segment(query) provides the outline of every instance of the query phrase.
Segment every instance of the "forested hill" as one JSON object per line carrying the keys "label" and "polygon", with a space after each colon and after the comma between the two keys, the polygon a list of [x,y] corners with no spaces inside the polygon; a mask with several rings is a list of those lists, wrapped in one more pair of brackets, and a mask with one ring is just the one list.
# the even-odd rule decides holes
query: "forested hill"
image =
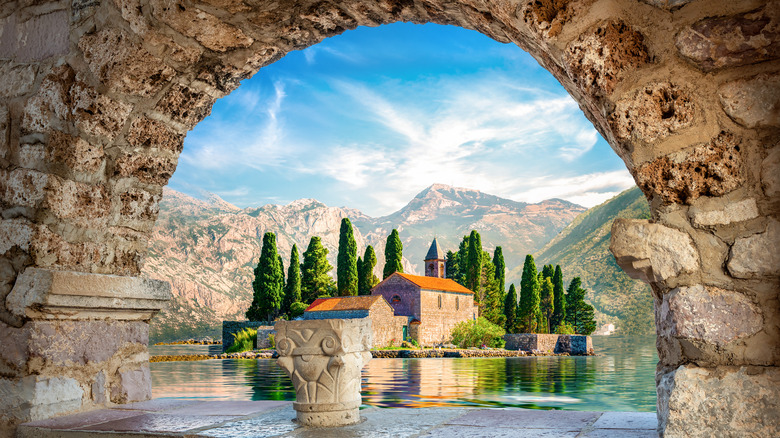
{"label": "forested hill", "polygon": [[[600,205],[592,208],[581,214],[556,237],[535,254],[536,266],[561,264],[567,286],[572,277],[578,276],[582,279],[583,287],[589,290],[586,300],[592,304],[597,312],[597,321],[601,324],[613,322],[620,331],[642,333],[653,331],[652,299],[649,286],[638,280],[633,280],[619,268],[609,250],[611,224],[615,218],[650,218],[649,207],[645,197],[639,189],[635,187],[624,192]],[[521,270],[510,274],[509,278],[520,277]]]}

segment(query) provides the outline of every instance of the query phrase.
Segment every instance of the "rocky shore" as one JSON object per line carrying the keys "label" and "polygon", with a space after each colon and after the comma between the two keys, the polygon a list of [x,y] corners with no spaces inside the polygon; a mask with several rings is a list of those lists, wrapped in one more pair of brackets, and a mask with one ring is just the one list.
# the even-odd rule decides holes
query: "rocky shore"
{"label": "rocky shore", "polygon": [[153,345],[221,345],[223,341],[219,340],[213,340],[210,338],[206,338],[202,339],[189,339],[180,341],[168,342],[158,342]]}

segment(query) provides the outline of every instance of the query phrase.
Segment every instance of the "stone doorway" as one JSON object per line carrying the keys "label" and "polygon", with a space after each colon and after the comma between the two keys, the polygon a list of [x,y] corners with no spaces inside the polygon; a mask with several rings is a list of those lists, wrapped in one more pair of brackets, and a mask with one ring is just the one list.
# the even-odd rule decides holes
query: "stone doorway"
{"label": "stone doorway", "polygon": [[[166,299],[166,286],[137,278],[163,187],[174,172],[185,133],[206,116],[215,100],[237,88],[239,81],[286,54],[352,28],[404,21],[449,24],[476,30],[498,41],[518,44],[556,77],[623,161],[651,203],[652,221],[620,220],[613,227],[612,250],[623,269],[650,284],[654,292],[660,361],[657,372],[659,431],[669,436],[685,434],[700,436],[771,435],[779,433],[780,351],[780,221],[780,117],[780,5],[777,1],[629,0],[404,0],[338,1],[174,0],[50,1],[16,0],[0,5],[0,206],[3,214],[0,228],[0,329],[4,347],[0,353],[0,380],[5,431],[21,421],[149,397],[145,323]],[[100,338],[100,348],[77,348]]]}

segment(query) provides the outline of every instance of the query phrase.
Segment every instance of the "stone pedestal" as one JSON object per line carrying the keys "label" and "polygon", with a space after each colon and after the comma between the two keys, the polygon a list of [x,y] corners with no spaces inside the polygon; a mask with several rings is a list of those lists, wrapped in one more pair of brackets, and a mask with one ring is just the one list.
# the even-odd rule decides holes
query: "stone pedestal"
{"label": "stone pedestal", "polygon": [[21,323],[15,326],[0,322],[0,433],[0,437],[11,436],[17,424],[115,404],[146,400],[151,397],[151,381],[148,360],[148,322],[170,298],[170,287],[166,282],[128,277],[28,268],[17,279],[13,289],[6,298],[6,309]]}
{"label": "stone pedestal", "polygon": [[336,319],[289,321],[276,322],[276,346],[280,356],[278,363],[289,375],[296,390],[296,401],[293,406],[297,413],[297,419],[302,425],[319,427],[342,426],[360,422],[359,409],[361,402],[361,369],[371,358],[371,322],[367,317],[358,319]]}

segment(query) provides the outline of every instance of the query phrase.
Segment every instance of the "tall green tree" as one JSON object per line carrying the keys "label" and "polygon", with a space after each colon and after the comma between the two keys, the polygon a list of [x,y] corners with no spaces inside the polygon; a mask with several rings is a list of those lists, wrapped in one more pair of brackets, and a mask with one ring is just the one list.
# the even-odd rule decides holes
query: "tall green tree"
{"label": "tall green tree", "polygon": [[539,315],[541,314],[540,309],[540,291],[539,278],[535,263],[532,255],[528,254],[525,259],[521,279],[520,295],[517,313],[517,317],[519,322],[519,328],[526,333],[536,333]]}
{"label": "tall green tree", "polygon": [[479,314],[487,319],[492,323],[500,326],[504,326],[505,320],[503,309],[503,295],[499,289],[498,283],[495,277],[496,268],[492,263],[489,252],[483,251],[482,268],[478,290],[480,298],[479,304],[480,308]]}
{"label": "tall green tree", "polygon": [[459,277],[459,271],[458,254],[453,252],[449,250],[446,255],[446,278],[455,280],[456,282]]}
{"label": "tall green tree", "polygon": [[379,281],[378,277],[374,274],[374,270],[377,260],[374,249],[371,245],[367,245],[360,268],[358,287],[358,295],[370,295],[370,291]]}
{"label": "tall green tree", "polygon": [[459,245],[459,249],[457,253],[458,261],[458,276],[454,280],[465,287],[466,283],[466,274],[468,263],[469,235],[465,235]]}
{"label": "tall green tree", "polygon": [[383,270],[383,279],[385,279],[394,273],[397,272],[403,273],[402,256],[403,246],[397,229],[393,229],[390,235],[388,236],[385,247],[385,264]]}
{"label": "tall green tree", "polygon": [[566,322],[570,323],[577,334],[586,335],[590,335],[596,328],[596,324],[594,316],[594,311],[593,307],[585,302],[584,298],[588,291],[581,287],[581,281],[580,277],[574,277],[567,290],[566,301],[567,313]]}
{"label": "tall green tree", "polygon": [[327,259],[328,250],[322,245],[320,237],[314,236],[310,241],[307,249],[303,254],[303,261],[301,265],[301,293],[303,302],[309,304],[317,298],[321,296],[331,296],[335,291],[335,281],[327,273],[333,269]]}
{"label": "tall green tree", "polygon": [[287,278],[283,302],[281,312],[290,316],[290,310],[293,303],[301,301],[301,275],[299,257],[297,246],[294,244],[291,251],[290,261],[287,272]]}
{"label": "tall green tree", "polygon": [[544,277],[543,275],[540,290],[540,308],[541,312],[544,317],[544,333],[551,333],[551,330],[555,328],[551,326],[552,316],[554,312],[554,286],[551,277]]}
{"label": "tall green tree", "polygon": [[480,278],[482,271],[483,252],[481,242],[481,237],[476,230],[472,230],[469,236],[469,242],[466,266],[465,287],[477,293],[479,289],[480,282]]}
{"label": "tall green tree", "polygon": [[492,262],[495,267],[495,277],[498,284],[498,287],[502,294],[506,293],[505,292],[505,285],[506,267],[501,246],[497,246],[494,251],[493,259]]}
{"label": "tall green tree", "polygon": [[278,260],[282,275],[281,280],[283,294],[282,298],[284,301],[284,294],[286,282],[284,267],[283,260],[281,254],[278,254]]}
{"label": "tall green tree", "polygon": [[563,278],[562,271],[560,265],[556,265],[553,277],[554,311],[550,323],[550,325],[553,330],[566,320],[566,298],[564,293]]}
{"label": "tall green tree", "polygon": [[353,296],[358,294],[357,248],[354,236],[354,231],[351,223],[348,218],[343,218],[341,223],[337,261],[337,282],[338,294],[341,296]]}
{"label": "tall green tree", "polygon": [[515,333],[517,322],[516,316],[517,304],[517,295],[515,286],[512,283],[506,296],[504,305],[505,323],[505,329],[507,333]]}
{"label": "tall green tree", "polygon": [[541,273],[543,278],[549,278],[552,280],[554,276],[554,269],[552,265],[544,265],[542,270]]}
{"label": "tall green tree", "polygon": [[283,296],[283,271],[276,245],[276,235],[268,231],[264,236],[259,262],[254,271],[255,277],[253,283],[253,300],[246,314],[247,319],[254,321],[273,321],[278,315],[281,308]]}

